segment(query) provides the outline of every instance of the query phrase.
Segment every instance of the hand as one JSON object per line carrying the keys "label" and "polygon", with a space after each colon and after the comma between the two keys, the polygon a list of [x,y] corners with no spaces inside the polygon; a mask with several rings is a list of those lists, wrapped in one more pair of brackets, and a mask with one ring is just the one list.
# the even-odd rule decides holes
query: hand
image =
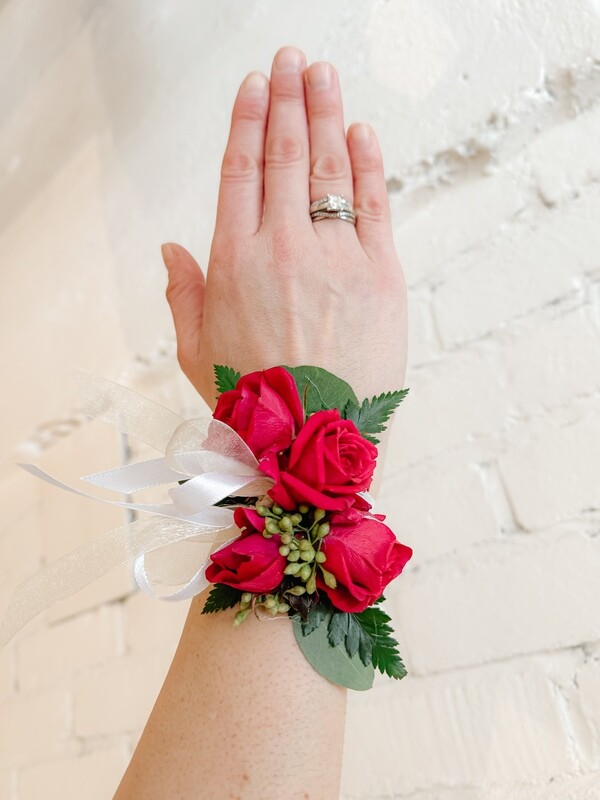
{"label": "hand", "polygon": [[[250,73],[241,85],[233,109],[230,134],[222,166],[217,215],[206,280],[194,258],[178,244],[163,245],[163,256],[169,275],[167,298],[174,318],[180,367],[211,408],[216,404],[213,364],[228,364],[243,373],[280,364],[321,366],[349,382],[359,398],[402,387],[405,375],[407,334],[405,283],[393,241],[388,200],[380,151],[374,131],[364,123],[352,124],[345,135],[340,87],[337,74],[331,65],[316,62],[307,68],[303,52],[286,46],[275,54],[270,81],[259,72]],[[342,194],[354,204],[358,226],[339,219],[310,222],[309,203],[328,194]]]}

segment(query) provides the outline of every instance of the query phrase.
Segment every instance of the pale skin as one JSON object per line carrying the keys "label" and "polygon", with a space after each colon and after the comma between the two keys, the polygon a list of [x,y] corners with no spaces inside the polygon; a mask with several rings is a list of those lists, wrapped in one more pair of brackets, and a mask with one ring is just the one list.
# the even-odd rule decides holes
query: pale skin
{"label": "pale skin", "polygon": [[[245,77],[234,104],[230,134],[223,161],[216,222],[206,277],[192,256],[178,244],[163,245],[163,256],[168,272],[167,296],[176,329],[179,366],[212,409],[216,402],[212,364],[229,364],[244,373],[280,364],[322,366],[348,381],[360,399],[404,386],[407,332],[405,283],[394,245],[381,155],[374,131],[362,122],[345,129],[338,75],[332,66],[321,61],[308,66],[303,52],[287,46],[275,54],[270,79],[256,71]],[[296,645],[289,620],[260,621],[251,616],[238,628],[228,613],[201,615],[207,591],[193,599],[173,662],[129,766],[117,790],[114,800],[333,800],[338,799],[347,691],[316,674]],[[354,204],[357,226],[341,220],[310,221],[309,203],[328,194],[342,194]],[[386,443],[382,443],[372,491],[377,491]]]}

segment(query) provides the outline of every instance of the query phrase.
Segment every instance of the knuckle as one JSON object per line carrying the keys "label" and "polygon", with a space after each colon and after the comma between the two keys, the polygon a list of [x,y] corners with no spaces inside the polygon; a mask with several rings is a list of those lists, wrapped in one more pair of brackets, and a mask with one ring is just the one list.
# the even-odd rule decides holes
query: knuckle
{"label": "knuckle", "polygon": [[389,215],[389,205],[387,195],[381,196],[375,193],[370,193],[360,197],[360,199],[355,206],[355,210],[357,214],[371,220],[379,221],[388,219]]}
{"label": "knuckle", "polygon": [[282,102],[304,103],[304,91],[301,77],[295,73],[279,73],[271,80],[271,95],[273,100]]}
{"label": "knuckle", "polygon": [[166,298],[170,306],[176,305],[179,299],[185,292],[185,282],[177,279],[176,277],[171,277],[168,282],[165,292]]}
{"label": "knuckle", "polygon": [[298,257],[298,248],[294,236],[294,227],[291,221],[282,219],[271,233],[271,253],[274,262],[279,268],[294,264]]}
{"label": "knuckle", "polygon": [[269,141],[266,150],[265,158],[267,166],[275,167],[280,166],[286,166],[296,164],[302,161],[304,157],[304,147],[302,142],[299,137],[291,134],[283,134],[274,137]]}
{"label": "knuckle", "polygon": [[360,156],[353,165],[354,172],[357,174],[364,174],[383,173],[383,161],[380,153],[376,152],[368,152]]}
{"label": "knuckle", "polygon": [[234,123],[242,122],[246,121],[251,122],[263,122],[266,110],[266,105],[262,98],[253,96],[247,96],[239,99],[234,108],[233,113],[233,119]]}
{"label": "knuckle", "polygon": [[227,151],[223,159],[221,170],[221,179],[227,181],[250,181],[255,179],[258,174],[258,166],[255,159],[249,154],[243,151]]}
{"label": "knuckle", "polygon": [[332,153],[324,153],[315,159],[311,171],[311,178],[318,180],[343,180],[349,176],[349,170],[346,158],[340,155]]}

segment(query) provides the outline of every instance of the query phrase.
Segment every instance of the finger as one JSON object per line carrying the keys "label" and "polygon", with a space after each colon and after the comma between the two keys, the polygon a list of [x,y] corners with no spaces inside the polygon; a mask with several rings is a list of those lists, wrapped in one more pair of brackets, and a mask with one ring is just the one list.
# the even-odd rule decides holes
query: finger
{"label": "finger", "polygon": [[161,246],[162,257],[168,272],[168,282],[166,294],[173,318],[177,340],[177,356],[182,369],[192,368],[197,362],[203,317],[205,290],[205,279],[201,269],[191,254],[178,244],[170,243]]}
{"label": "finger", "polygon": [[294,47],[283,47],[276,54],[272,65],[270,101],[265,150],[264,192],[265,220],[267,224],[284,216],[293,218],[295,225],[303,217],[309,225],[309,147],[303,76],[306,60],[303,52]]}
{"label": "finger", "polygon": [[[305,71],[306,87],[306,99],[308,115],[310,146],[310,202],[321,199],[329,193],[342,195],[351,202],[353,201],[353,185],[350,159],[345,134],[342,99],[337,71],[329,64],[324,62],[316,62]],[[351,231],[352,227],[342,221],[325,220],[315,224],[317,231],[328,233],[337,229]]]}
{"label": "finger", "polygon": [[375,133],[371,127],[364,123],[354,123],[349,128],[347,138],[354,183],[354,206],[357,219],[356,231],[363,248],[371,258],[376,258],[393,244],[389,200],[385,181],[382,157]]}
{"label": "finger", "polygon": [[244,80],[239,90],[233,107],[229,137],[222,164],[216,223],[218,232],[243,236],[251,235],[257,231],[262,220],[263,202],[263,171],[265,135],[269,101],[269,83],[267,77],[259,72],[252,72]]}

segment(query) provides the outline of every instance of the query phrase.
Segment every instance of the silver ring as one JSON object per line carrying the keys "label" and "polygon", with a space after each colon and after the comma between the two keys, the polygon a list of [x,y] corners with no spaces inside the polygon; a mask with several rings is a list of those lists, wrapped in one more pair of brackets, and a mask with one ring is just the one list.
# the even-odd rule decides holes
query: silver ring
{"label": "silver ring", "polygon": [[312,202],[309,209],[310,213],[317,211],[326,211],[330,212],[341,211],[348,211],[353,212],[352,204],[341,195],[333,195],[328,193],[326,197]]}
{"label": "silver ring", "polygon": [[323,219],[341,219],[356,225],[356,216],[352,207],[352,204],[341,195],[333,195],[328,193],[326,197],[312,202],[309,209],[311,220],[313,222]]}
{"label": "silver ring", "polygon": [[341,219],[350,222],[356,226],[356,217],[353,212],[344,211],[330,212],[320,212],[313,212],[311,215],[311,221],[314,222],[324,219]]}

